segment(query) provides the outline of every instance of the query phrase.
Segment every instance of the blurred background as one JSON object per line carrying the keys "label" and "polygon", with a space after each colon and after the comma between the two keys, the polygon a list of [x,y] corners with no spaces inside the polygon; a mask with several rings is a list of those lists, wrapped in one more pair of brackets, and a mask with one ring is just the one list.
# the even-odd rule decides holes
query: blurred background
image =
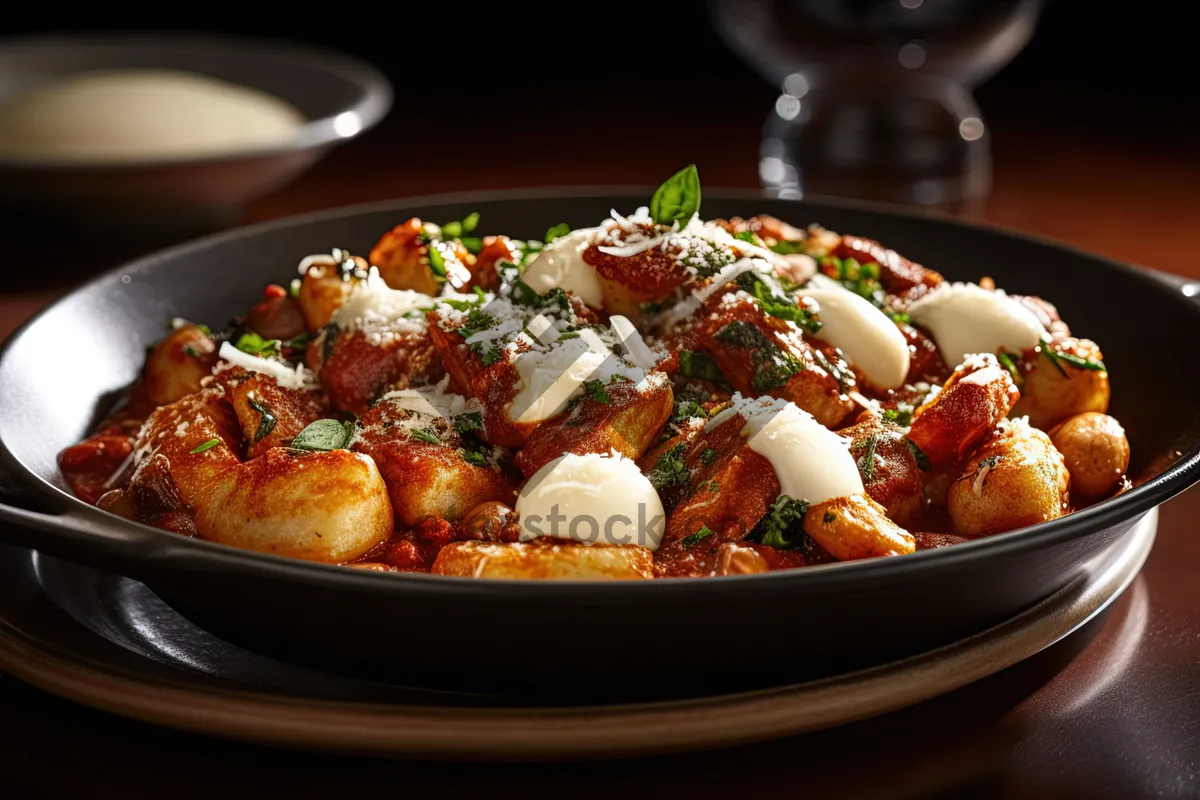
{"label": "blurred background", "polygon": [[[1187,26],[1178,23],[1167,0],[1099,4],[1056,0],[715,0],[709,3],[572,4],[551,8],[533,4],[460,4],[378,15],[360,11],[253,15],[207,6],[204,16],[124,16],[108,8],[91,15],[23,7],[21,16],[0,21],[0,36],[161,31],[205,32],[331,48],[356,56],[382,71],[394,89],[393,106],[382,123],[350,138],[293,181],[239,207],[218,224],[240,224],[346,203],[445,191],[567,184],[655,184],[688,162],[697,163],[705,187],[761,187],[790,196],[828,194],[924,206],[1063,239],[1110,256],[1183,272],[1182,254],[1146,242],[1187,238],[1197,207],[1194,187],[1200,174],[1195,132],[1200,113]],[[145,238],[94,242],[51,220],[34,225],[9,225],[4,235],[19,253],[60,255],[56,272],[22,271],[7,286],[36,302],[94,271],[162,242]],[[20,191],[0,181],[0,201],[20,207]]]}

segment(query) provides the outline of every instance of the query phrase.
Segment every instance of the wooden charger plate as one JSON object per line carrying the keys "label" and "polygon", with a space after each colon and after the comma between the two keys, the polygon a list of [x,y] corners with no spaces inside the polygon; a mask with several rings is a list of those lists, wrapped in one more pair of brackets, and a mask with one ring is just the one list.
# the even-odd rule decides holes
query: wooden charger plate
{"label": "wooden charger plate", "polygon": [[317,699],[283,691],[239,688],[236,675],[223,682],[204,681],[187,668],[139,670],[126,659],[105,658],[106,647],[83,648],[58,625],[34,631],[18,623],[13,608],[0,609],[0,668],[53,694],[112,713],[168,727],[236,740],[301,749],[426,758],[542,760],[641,756],[735,745],[821,730],[893,711],[941,695],[1004,669],[1061,640],[1100,612],[1132,582],[1146,559],[1154,540],[1158,517],[1156,509],[1088,566],[1085,576],[1009,621],[936,650],[892,663],[826,679],[756,691],[698,699],[602,706],[524,708],[463,706],[461,702],[446,707]]}

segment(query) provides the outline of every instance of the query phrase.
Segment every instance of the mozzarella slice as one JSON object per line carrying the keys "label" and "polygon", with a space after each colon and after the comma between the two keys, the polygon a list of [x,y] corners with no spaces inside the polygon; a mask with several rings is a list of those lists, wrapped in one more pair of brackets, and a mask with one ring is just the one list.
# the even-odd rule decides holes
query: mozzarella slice
{"label": "mozzarella slice", "polygon": [[978,353],[994,354],[1001,350],[1019,353],[1039,344],[1046,332],[1043,326],[1033,313],[1003,292],[988,290],[974,284],[957,283],[942,286],[913,303],[908,310],[912,321],[930,333],[947,365],[953,367],[963,362],[968,355]]}
{"label": "mozzarella slice", "polygon": [[880,390],[894,389],[904,385],[909,369],[910,353],[908,342],[896,324],[869,301],[840,286],[802,289],[800,294],[818,302],[822,327],[814,336],[840,349],[851,363],[859,369],[870,383]]}
{"label": "mozzarella slice", "polygon": [[747,420],[742,434],[749,437],[748,446],[772,464],[781,485],[781,494],[816,505],[830,499],[864,493],[864,488],[858,468],[848,448],[848,441],[826,428],[793,403],[771,398],[762,398],[743,403],[738,412]]}
{"label": "mozzarella slice", "polygon": [[599,229],[586,227],[554,240],[528,263],[522,275],[522,280],[541,296],[557,287],[572,293],[591,308],[601,308],[603,304],[603,295],[599,278],[594,268],[583,259],[583,254],[591,245]]}
{"label": "mozzarella slice", "polygon": [[665,530],[665,513],[657,492],[635,463],[614,451],[610,454],[564,455],[542,467],[526,484],[519,494],[515,507],[520,516],[521,542],[543,537],[568,539],[591,545],[639,545],[656,551]]}

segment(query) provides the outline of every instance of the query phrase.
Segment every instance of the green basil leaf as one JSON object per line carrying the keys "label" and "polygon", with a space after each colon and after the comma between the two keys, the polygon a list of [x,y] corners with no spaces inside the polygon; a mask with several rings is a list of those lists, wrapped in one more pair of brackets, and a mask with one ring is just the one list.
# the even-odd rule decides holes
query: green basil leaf
{"label": "green basil leaf", "polygon": [[310,424],[295,437],[290,446],[295,449],[305,450],[318,452],[345,449],[353,435],[354,427],[353,423],[340,421],[332,419],[319,419]]}
{"label": "green basil leaf", "polygon": [[699,212],[701,201],[701,191],[697,168],[693,164],[678,172],[661,185],[654,193],[650,202],[650,214],[656,223],[669,226],[678,221],[681,227],[686,226],[695,214]]}

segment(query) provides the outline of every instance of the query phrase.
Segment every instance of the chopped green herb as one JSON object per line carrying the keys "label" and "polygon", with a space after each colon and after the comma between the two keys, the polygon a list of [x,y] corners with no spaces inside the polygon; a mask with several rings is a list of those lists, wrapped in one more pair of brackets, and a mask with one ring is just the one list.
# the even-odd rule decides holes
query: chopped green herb
{"label": "chopped green herb", "polygon": [[679,350],[679,372],[686,377],[698,379],[703,379],[716,382],[726,382],[716,360],[709,355],[694,351],[686,350]]}
{"label": "chopped green herb", "polygon": [[1000,364],[1011,376],[1014,382],[1019,385],[1024,381],[1016,362],[1016,357],[1004,352],[998,352],[997,357]]}
{"label": "chopped green herb", "polygon": [[478,255],[483,250],[483,242],[482,238],[476,237],[461,237],[459,240],[464,247],[470,253]]}
{"label": "chopped green herb", "polygon": [[558,338],[559,341],[569,340],[571,339],[580,338],[581,334],[576,331],[567,331],[560,334]]}
{"label": "chopped green herb", "polygon": [[879,280],[881,269],[876,262],[861,264],[854,258],[840,259],[827,255],[819,260],[827,275],[830,271],[846,288],[871,302],[882,309],[885,296]]}
{"label": "chopped green herb", "polygon": [[817,333],[823,327],[819,317],[797,303],[795,299],[775,292],[762,275],[752,271],[744,271],[736,277],[735,285],[755,298],[762,309],[771,316],[793,322],[811,334]]}
{"label": "chopped green herb", "polygon": [[693,164],[678,172],[661,185],[654,193],[651,199],[649,208],[650,214],[656,223],[663,225],[670,226],[676,222],[685,227],[699,210],[701,202],[701,191],[697,168]]}
{"label": "chopped green herb", "polygon": [[488,454],[486,451],[463,448],[460,451],[463,458],[467,463],[478,466],[484,466],[488,464]]}
{"label": "chopped green herb", "polygon": [[311,341],[311,336],[306,330],[284,344],[289,348],[297,350],[302,350],[307,348]]}
{"label": "chopped green herb", "polygon": [[707,418],[707,414],[699,403],[690,398],[683,397],[676,400],[670,420],[675,423],[680,423],[688,419],[697,417],[703,419]]}
{"label": "chopped green herb", "polygon": [[189,454],[197,454],[202,453],[216,446],[221,443],[221,439],[217,438],[212,438],[201,444],[189,451]]}
{"label": "chopped green herb", "polygon": [[826,511],[822,519],[822,523],[827,525],[836,521],[836,515],[830,511]]}
{"label": "chopped green herb", "polygon": [[302,283],[301,278],[295,278],[290,282],[288,292],[289,296],[293,298],[298,297]]}
{"label": "chopped green herb", "polygon": [[803,241],[781,241],[769,246],[769,249],[776,253],[783,255],[801,254],[805,252]]}
{"label": "chopped green herb", "polygon": [[560,223],[548,229],[544,236],[544,240],[547,244],[552,242],[557,238],[570,234],[572,229],[567,223]]}
{"label": "chopped green herb", "polygon": [[[457,332],[465,339],[469,338],[475,334],[492,328],[496,322],[495,318],[475,306],[469,313],[463,325],[458,328]],[[492,342],[477,341],[468,345],[469,349],[479,355],[485,366],[493,363],[500,357],[501,349]]]}
{"label": "chopped green herb", "polygon": [[806,500],[797,500],[782,494],[772,505],[758,527],[762,529],[761,544],[779,549],[790,549],[799,545],[803,539],[801,535],[789,536],[789,531],[801,527],[809,505]]}
{"label": "chopped green herb", "polygon": [[456,416],[453,423],[455,431],[462,437],[474,431],[478,431],[483,429],[483,422],[481,412],[471,412]]}
{"label": "chopped green herb", "polygon": [[659,302],[645,302],[640,304],[639,305],[639,310],[644,314],[653,314],[659,312],[662,308],[662,304]]}
{"label": "chopped green herb", "polygon": [[668,487],[685,483],[690,479],[690,474],[683,459],[685,445],[681,443],[660,456],[648,477],[655,489],[660,491]]}
{"label": "chopped green herb", "polygon": [[1057,352],[1055,355],[1060,359],[1073,366],[1090,371],[1107,371],[1103,361],[1086,359],[1069,353]]}
{"label": "chopped green herb", "polygon": [[719,455],[718,451],[712,448],[705,448],[701,454],[701,463],[705,466],[709,466],[716,460]]}
{"label": "chopped green herb", "polygon": [[928,458],[920,448],[911,440],[906,438],[905,441],[913,455],[919,470],[927,472],[931,470],[931,465]]}
{"label": "chopped green herb", "polygon": [[299,433],[292,441],[290,447],[295,449],[320,452],[345,449],[353,436],[354,430],[354,424],[348,421],[344,422],[332,419],[319,419],[310,424]]}
{"label": "chopped green herb", "polygon": [[271,433],[277,425],[277,418],[270,409],[253,399],[249,399],[248,404],[255,411],[260,414],[260,421],[253,438],[253,442],[258,442]]}
{"label": "chopped green herb", "polygon": [[184,354],[188,356],[193,358],[197,358],[201,357],[201,353],[196,349],[194,345],[189,343],[184,346],[183,350]]}
{"label": "chopped green herb", "polygon": [[784,385],[794,375],[805,369],[805,364],[792,354],[783,350],[754,325],[739,320],[728,324],[718,330],[714,337],[718,342],[749,351],[755,374],[753,380],[754,388],[760,391],[767,391]]}
{"label": "chopped green herb", "polygon": [[683,546],[689,547],[695,544],[701,540],[710,536],[714,535],[715,532],[703,524],[700,529],[693,533],[683,538],[681,542]]}
{"label": "chopped green herb", "polygon": [[322,357],[322,362],[328,362],[333,353],[339,331],[338,324],[331,322],[323,327],[319,335],[322,337],[321,345]]}
{"label": "chopped green herb", "polygon": [[892,321],[897,324],[907,324],[911,322],[911,317],[909,313],[905,312],[898,312],[893,311],[886,313]]}
{"label": "chopped green herb", "polygon": [[915,410],[912,404],[901,402],[893,409],[885,409],[883,412],[883,419],[901,427],[909,427],[912,422],[912,418]]}
{"label": "chopped green herb", "polygon": [[706,486],[710,493],[715,493],[719,491],[720,485],[717,480],[713,479],[708,482]]}
{"label": "chopped green herb", "polygon": [[472,212],[466,216],[462,222],[463,228],[464,231],[469,232],[474,231],[478,224],[481,215],[477,212]]}
{"label": "chopped green herb", "polygon": [[281,343],[279,339],[265,339],[252,330],[241,335],[235,344],[236,349],[248,354],[261,357],[280,355]]}
{"label": "chopped green herb", "polygon": [[590,397],[594,401],[603,404],[607,404],[611,402],[611,397],[606,393],[604,381],[599,380],[590,380],[583,382],[582,387],[586,396]]}
{"label": "chopped green herb", "polygon": [[857,464],[860,470],[864,483],[868,484],[872,482],[874,477],[875,459],[879,437],[879,433],[869,436],[864,446],[865,450],[863,456],[859,459]]}
{"label": "chopped green herb", "polygon": [[440,439],[436,432],[431,429],[426,428],[422,429],[415,429],[411,430],[411,437],[420,441],[432,444],[440,444]]}
{"label": "chopped green herb", "polygon": [[435,278],[447,278],[446,259],[445,255],[442,251],[443,244],[439,242],[431,241],[427,248],[427,252],[430,269]]}
{"label": "chopped green herb", "polygon": [[756,246],[762,247],[764,244],[760,238],[752,231],[746,230],[733,235],[735,239],[749,243]]}

